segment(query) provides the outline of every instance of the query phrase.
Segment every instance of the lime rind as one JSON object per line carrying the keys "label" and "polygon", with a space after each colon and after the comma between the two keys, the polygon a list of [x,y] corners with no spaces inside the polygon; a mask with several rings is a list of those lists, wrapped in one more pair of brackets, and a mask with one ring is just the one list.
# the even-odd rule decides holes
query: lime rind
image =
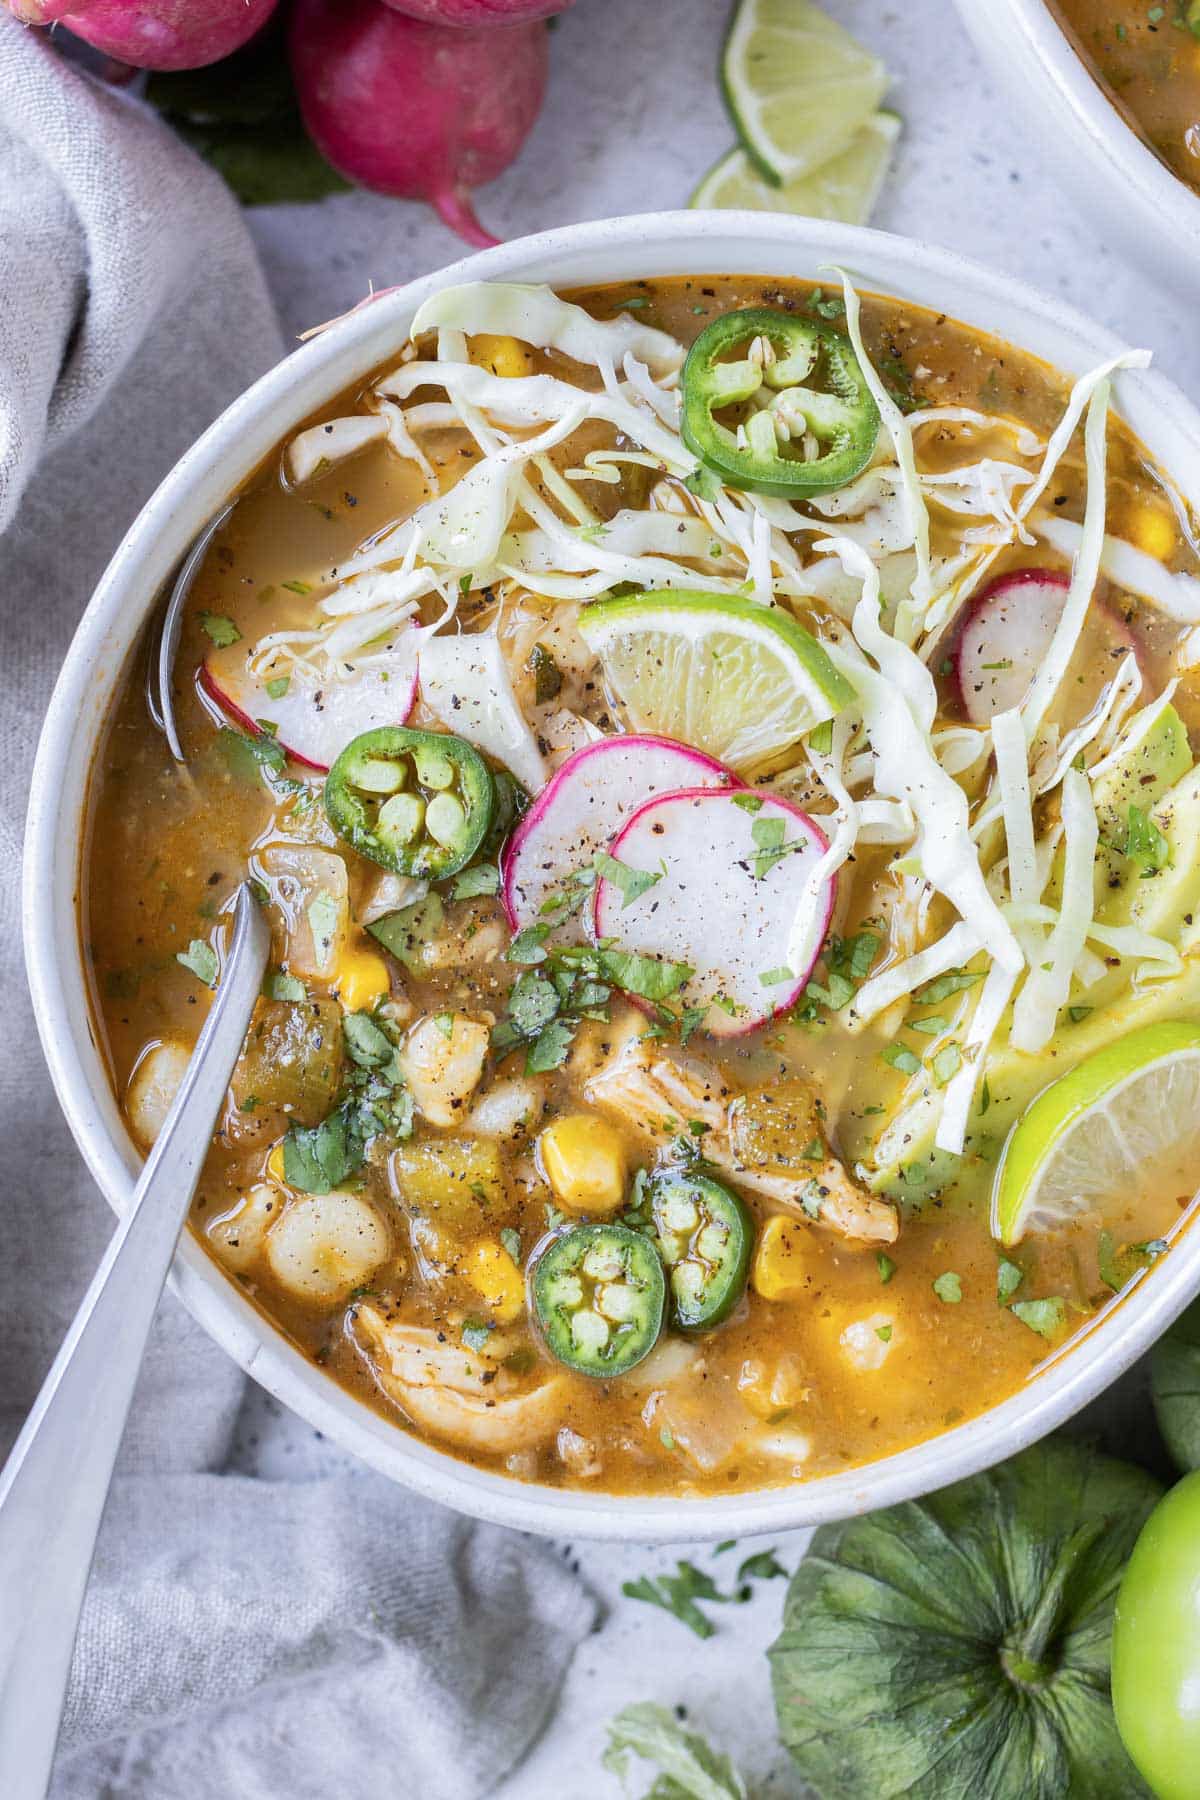
{"label": "lime rind", "polygon": [[[787,613],[744,598],[676,590],[623,596],[584,607],[578,620],[582,636],[604,665],[606,679],[634,729],[661,733],[702,749],[740,772],[763,767],[799,740],[804,733],[853,702],[855,693],[814,637]],[[647,654],[647,642],[656,639],[654,654]]]}
{"label": "lime rind", "polygon": [[767,183],[742,146],[727,152],[704,176],[689,200],[690,207],[774,211],[856,225],[868,223],[888,174],[902,122],[895,113],[880,111],[867,121],[845,151],[798,180],[777,186]]}
{"label": "lime rind", "polygon": [[878,106],[889,81],[886,66],[811,0],[741,0],[732,18],[722,57],[721,76],[725,100],[748,155],[769,183],[778,186],[801,177],[845,151]]}
{"label": "lime rind", "polygon": [[1132,1173],[1193,1133],[1200,1143],[1200,1025],[1176,1020],[1156,1023],[1116,1039],[1044,1089],[1009,1136],[994,1185],[991,1223],[993,1236],[1007,1246],[1017,1243],[1031,1230],[1049,1230],[1101,1205]]}

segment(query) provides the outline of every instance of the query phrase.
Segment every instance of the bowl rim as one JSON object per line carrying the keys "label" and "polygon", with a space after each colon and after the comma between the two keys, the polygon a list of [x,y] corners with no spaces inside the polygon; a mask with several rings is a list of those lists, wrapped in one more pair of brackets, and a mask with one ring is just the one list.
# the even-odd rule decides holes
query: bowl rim
{"label": "bowl rim", "polygon": [[[1200,274],[1200,194],[1170,168],[1130,124],[1101,79],[1093,74],[1067,29],[1044,0],[954,0],[970,36],[988,49],[1010,92],[1019,92],[1024,109],[1056,122],[1059,138],[1103,166],[1122,188],[1159,241],[1159,249],[1194,261]],[[1106,203],[1105,216],[1110,220],[1115,209]],[[1014,36],[1020,63],[1013,62]]]}
{"label": "bowl rim", "polygon": [[[377,295],[285,358],[229,406],[174,465],[122,538],[77,627],[54,690],[38,744],[27,819],[22,911],[27,967],[41,1042],[60,1104],[89,1171],[118,1215],[127,1203],[141,1162],[120,1120],[91,1030],[78,924],[89,770],[130,650],[168,576],[197,533],[287,431],[322,402],[399,350],[416,307],[432,292],[465,279],[542,279],[565,286],[669,274],[813,277],[836,263],[848,265],[863,288],[942,310],[1075,374],[1122,349],[1116,338],[1061,302],[944,248],[861,228],[759,213],[678,211],[569,225],[481,252]],[[781,1486],[715,1496],[611,1495],[526,1483],[474,1467],[410,1434],[334,1383],[262,1315],[189,1233],[181,1241],[169,1285],[205,1330],[260,1384],[309,1424],[386,1476],[469,1515],[536,1532],[652,1543],[707,1540],[815,1525],[914,1497],[984,1468],[1035,1441],[1090,1401],[1141,1355],[1200,1289],[1200,1232],[1188,1230],[1176,1249],[1097,1314],[1067,1354],[1046,1359],[1026,1385],[980,1415],[870,1464]],[[1200,506],[1200,414],[1172,384],[1152,370],[1117,377],[1121,409],[1195,505]]]}

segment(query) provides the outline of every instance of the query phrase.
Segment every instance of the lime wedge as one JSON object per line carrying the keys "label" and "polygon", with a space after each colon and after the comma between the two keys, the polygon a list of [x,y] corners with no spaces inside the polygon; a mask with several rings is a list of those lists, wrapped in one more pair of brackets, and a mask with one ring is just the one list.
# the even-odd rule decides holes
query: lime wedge
{"label": "lime wedge", "polygon": [[783,212],[858,225],[869,221],[890,166],[893,148],[901,128],[898,116],[882,110],[871,117],[844,151],[803,177],[777,187],[765,181],[743,148],[731,150],[707,173],[688,202],[694,208],[734,208]]}
{"label": "lime wedge", "polygon": [[1121,1037],[1048,1086],[1031,1105],[1008,1139],[993,1194],[992,1234],[1007,1246],[1031,1233],[1051,1231],[1086,1213],[1102,1214],[1145,1186],[1171,1180],[1200,1186],[1200,1025],[1166,1020]]}
{"label": "lime wedge", "polygon": [[722,77],[727,103],[745,149],[769,182],[777,185],[794,181],[843,153],[877,108],[889,80],[885,66],[811,0],[739,0],[722,58]]}
{"label": "lime wedge", "polygon": [[786,612],[748,599],[692,592],[643,592],[590,604],[581,610],[578,623],[582,636],[602,662],[607,683],[633,729],[665,735],[705,751],[742,773],[764,768],[814,726],[852,702],[855,694],[817,641]]}

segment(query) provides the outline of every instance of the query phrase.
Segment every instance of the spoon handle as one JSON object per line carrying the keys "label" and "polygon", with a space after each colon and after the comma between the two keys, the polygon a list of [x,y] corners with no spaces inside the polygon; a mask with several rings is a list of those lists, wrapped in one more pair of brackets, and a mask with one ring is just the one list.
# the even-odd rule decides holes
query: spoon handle
{"label": "spoon handle", "polygon": [[246,885],[238,894],[232,946],[218,991],[176,1097],[132,1197],[0,1477],[0,1791],[7,1800],[42,1800],[49,1779],[78,1622],[101,1516],[151,1324],[265,971],[271,934]]}

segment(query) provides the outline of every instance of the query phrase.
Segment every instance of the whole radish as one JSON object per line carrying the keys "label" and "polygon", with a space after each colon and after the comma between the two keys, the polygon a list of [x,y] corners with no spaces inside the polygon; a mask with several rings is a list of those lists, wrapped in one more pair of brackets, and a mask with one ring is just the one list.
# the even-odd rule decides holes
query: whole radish
{"label": "whole radish", "polygon": [[409,18],[376,0],[296,0],[290,20],[289,49],[297,96],[307,131],[328,161],[348,179],[379,192],[429,201],[448,225],[471,243],[484,248],[499,241],[480,226],[471,203],[471,190],[499,175],[513,160],[537,118],[548,72],[545,25],[537,22],[477,29],[449,29]]}
{"label": "whole radish", "polygon": [[32,25],[60,24],[100,51],[131,66],[153,70],[193,69],[221,60],[244,45],[273,13],[278,0],[4,0],[16,17]]}
{"label": "whole radish", "polygon": [[567,10],[574,0],[382,0],[385,5],[409,17],[436,24],[455,27],[473,27],[497,24],[508,24],[541,19]]}

